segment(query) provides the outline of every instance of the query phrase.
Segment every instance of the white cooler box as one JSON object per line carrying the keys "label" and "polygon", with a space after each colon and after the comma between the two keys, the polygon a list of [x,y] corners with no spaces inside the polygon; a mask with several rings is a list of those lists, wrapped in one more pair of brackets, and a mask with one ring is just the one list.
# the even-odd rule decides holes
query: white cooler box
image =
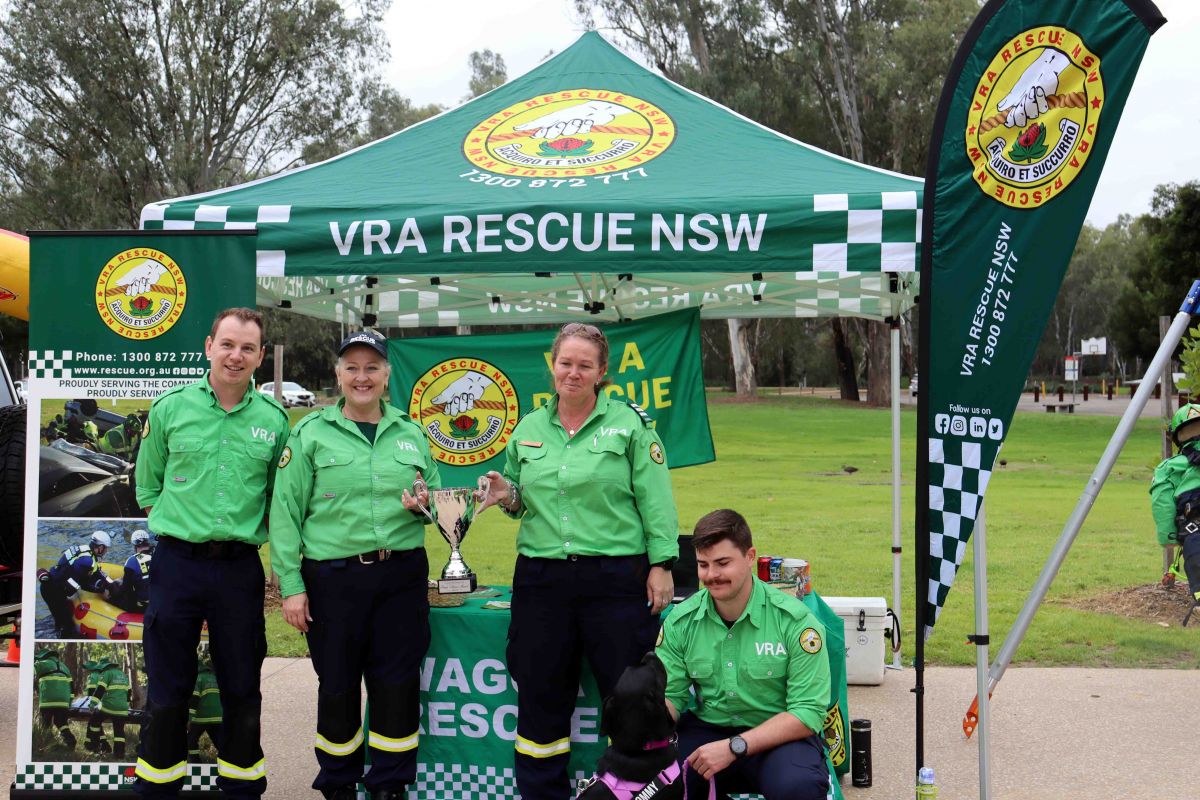
{"label": "white cooler box", "polygon": [[846,679],[848,684],[859,685],[879,685],[884,681],[887,614],[887,603],[883,597],[840,597],[822,596],[822,598],[843,621],[846,646]]}

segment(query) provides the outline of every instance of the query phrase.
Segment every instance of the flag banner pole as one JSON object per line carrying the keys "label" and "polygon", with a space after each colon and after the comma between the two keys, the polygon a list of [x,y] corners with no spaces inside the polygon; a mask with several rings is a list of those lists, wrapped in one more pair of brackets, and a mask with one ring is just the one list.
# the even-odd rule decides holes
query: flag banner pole
{"label": "flag banner pole", "polygon": [[921,238],[921,334],[916,505],[917,582],[916,735],[917,768],[923,766],[924,640],[931,635],[966,552],[999,450],[1005,439],[1047,319],[1053,307],[1133,81],[1151,36],[1166,21],[1150,0],[988,0],[968,30],[948,73],[934,121],[926,173]]}
{"label": "flag banner pole", "polygon": [[[990,670],[987,694],[993,693],[1015,654],[1094,503],[1151,395],[1159,378],[1168,365],[1175,348],[1190,324],[1191,318],[1200,308],[1200,280],[1196,280],[1161,343],[1145,375],[1105,449],[1043,567],[1036,583],[1006,637]],[[980,694],[975,700],[981,701],[984,695]]]}
{"label": "flag banner pole", "polygon": [[990,800],[990,711],[987,694],[983,691],[987,683],[989,655],[986,537],[985,508],[981,502],[973,544],[975,589],[975,634],[969,638],[976,647],[976,678],[980,701],[978,707],[978,722],[980,735],[978,740],[979,788],[979,800]]}

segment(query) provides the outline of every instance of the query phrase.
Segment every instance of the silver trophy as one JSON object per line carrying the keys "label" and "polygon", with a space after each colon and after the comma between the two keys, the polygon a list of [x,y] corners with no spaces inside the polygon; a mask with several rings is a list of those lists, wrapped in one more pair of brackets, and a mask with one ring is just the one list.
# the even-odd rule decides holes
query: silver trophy
{"label": "silver trophy", "polygon": [[477,586],[476,574],[472,572],[463,559],[460,548],[475,517],[479,491],[473,488],[457,487],[429,490],[429,509],[421,505],[421,510],[437,527],[443,537],[451,545],[451,554],[438,582],[438,593],[443,594],[473,593]]}

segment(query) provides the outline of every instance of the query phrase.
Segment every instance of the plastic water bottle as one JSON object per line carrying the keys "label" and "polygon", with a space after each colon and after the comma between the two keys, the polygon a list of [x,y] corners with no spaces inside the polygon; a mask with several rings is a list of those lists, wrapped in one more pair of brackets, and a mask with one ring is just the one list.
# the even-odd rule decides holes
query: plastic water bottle
{"label": "plastic water bottle", "polygon": [[923,767],[919,769],[916,791],[916,796],[917,800],[936,800],[938,794],[938,790],[935,781],[934,769],[930,767]]}

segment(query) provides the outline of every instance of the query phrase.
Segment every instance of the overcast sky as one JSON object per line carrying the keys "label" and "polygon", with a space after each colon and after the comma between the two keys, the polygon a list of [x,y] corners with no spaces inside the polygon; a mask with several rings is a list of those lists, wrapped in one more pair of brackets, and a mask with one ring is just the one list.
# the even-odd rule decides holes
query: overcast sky
{"label": "overcast sky", "polygon": [[[1159,0],[1158,6],[1169,22],[1152,38],[1124,112],[1087,218],[1095,225],[1105,226],[1122,213],[1140,214],[1148,211],[1154,185],[1173,181],[1184,182],[1200,178],[1200,92],[1195,87],[1194,69],[1200,62],[1200,3],[1196,0]],[[419,104],[455,105],[467,94],[469,53],[489,48],[503,56],[511,79],[534,68],[549,53],[564,50],[582,33],[569,0],[458,0],[449,4],[394,2],[386,22],[393,57],[385,73],[400,93]]]}

